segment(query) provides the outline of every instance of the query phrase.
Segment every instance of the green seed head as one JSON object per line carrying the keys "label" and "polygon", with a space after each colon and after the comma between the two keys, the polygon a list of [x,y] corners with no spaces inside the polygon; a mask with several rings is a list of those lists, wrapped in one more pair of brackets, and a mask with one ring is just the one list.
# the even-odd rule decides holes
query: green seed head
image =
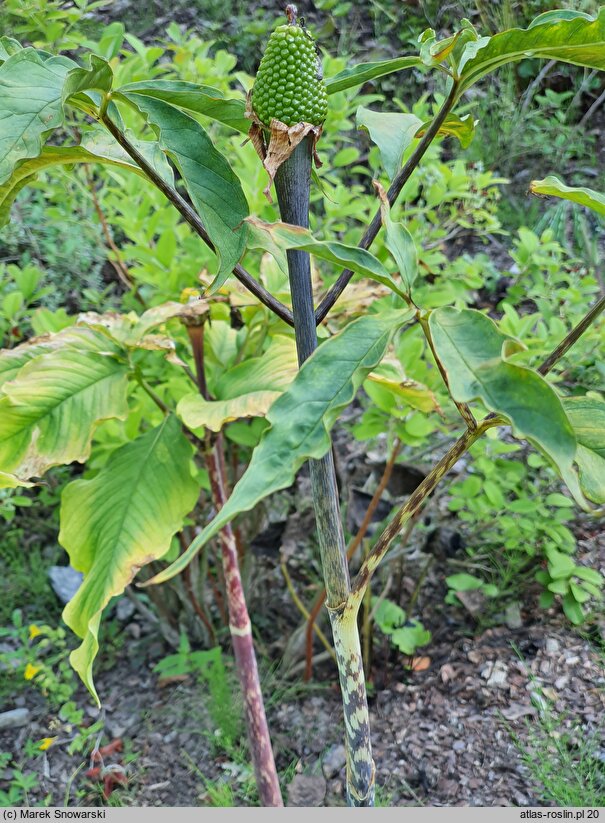
{"label": "green seed head", "polygon": [[319,74],[319,65],[313,38],[305,30],[295,23],[278,26],[271,35],[256,77],[252,95],[252,106],[260,121],[269,127],[273,117],[290,126],[302,121],[321,126],[327,114],[327,97],[324,84]]}

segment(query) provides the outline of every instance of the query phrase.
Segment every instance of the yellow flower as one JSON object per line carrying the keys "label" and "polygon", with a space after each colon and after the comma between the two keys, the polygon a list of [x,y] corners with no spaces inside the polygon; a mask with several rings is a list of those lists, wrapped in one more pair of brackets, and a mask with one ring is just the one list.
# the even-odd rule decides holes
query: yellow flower
{"label": "yellow flower", "polygon": [[35,666],[29,663],[25,667],[24,678],[26,680],[32,680],[41,669],[41,666]]}
{"label": "yellow flower", "polygon": [[43,633],[41,629],[36,625],[32,623],[29,627],[29,639],[32,640]]}
{"label": "yellow flower", "polygon": [[47,737],[42,739],[38,745],[38,749],[42,751],[46,751],[56,741],[57,737],[55,736],[53,737]]}

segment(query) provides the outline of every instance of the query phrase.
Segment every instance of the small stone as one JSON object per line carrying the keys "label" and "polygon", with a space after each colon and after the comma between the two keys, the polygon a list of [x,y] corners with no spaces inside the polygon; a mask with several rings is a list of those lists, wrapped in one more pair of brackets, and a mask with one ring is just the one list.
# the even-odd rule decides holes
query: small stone
{"label": "small stone", "polygon": [[75,595],[83,579],[83,573],[76,571],[72,566],[51,566],[48,570],[48,576],[52,587],[55,593],[62,603],[67,604]]}
{"label": "small stone", "polygon": [[133,602],[126,597],[121,597],[118,601],[116,608],[116,615],[119,621],[126,622],[131,618],[135,611],[135,606]]}
{"label": "small stone", "polygon": [[120,718],[110,719],[107,720],[107,734],[113,739],[121,738],[124,737],[129,728],[134,725],[136,721],[136,717],[125,718],[121,717]]}
{"label": "small stone", "polygon": [[507,675],[508,673],[506,665],[498,660],[497,661],[487,663],[481,671],[481,676],[487,680],[487,686],[494,688],[506,688]]}
{"label": "small stone", "polygon": [[465,750],[466,746],[465,742],[463,741],[458,740],[453,743],[453,750],[457,752],[460,752]]}
{"label": "small stone", "polygon": [[559,641],[555,638],[547,638],[545,642],[545,650],[547,654],[556,654],[559,650]]}
{"label": "small stone", "polygon": [[322,776],[296,775],[291,782],[288,788],[288,805],[298,807],[318,807],[323,803],[326,792],[326,781]]}
{"label": "small stone", "polygon": [[322,764],[322,770],[325,777],[329,779],[335,777],[346,764],[346,751],[344,745],[335,745],[330,748],[323,757]]}
{"label": "small stone", "polygon": [[30,711],[26,708],[18,708],[0,713],[0,730],[18,728],[26,725],[30,719]]}
{"label": "small stone", "polygon": [[569,682],[570,679],[568,675],[562,675],[556,679],[554,685],[556,690],[561,690],[565,688]]}
{"label": "small stone", "polygon": [[517,629],[522,628],[523,622],[520,605],[518,602],[512,602],[506,607],[505,614],[505,623],[509,629]]}
{"label": "small stone", "polygon": [[141,627],[137,622],[133,622],[128,624],[126,628],[126,632],[135,639],[139,639],[141,635]]}

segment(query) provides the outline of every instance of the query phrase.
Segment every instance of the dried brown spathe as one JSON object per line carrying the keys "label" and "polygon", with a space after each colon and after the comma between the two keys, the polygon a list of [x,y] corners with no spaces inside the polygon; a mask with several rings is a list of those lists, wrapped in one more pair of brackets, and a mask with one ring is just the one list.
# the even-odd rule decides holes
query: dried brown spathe
{"label": "dried brown spathe", "polygon": [[316,145],[322,131],[322,125],[318,126],[305,122],[300,122],[290,126],[274,118],[271,122],[270,129],[263,125],[256,115],[251,104],[251,93],[247,97],[246,116],[252,121],[249,133],[249,137],[269,176],[269,182],[263,191],[270,203],[272,200],[270,190],[276,173],[279,168],[290,156],[299,143],[308,135],[312,135],[312,147],[316,166],[320,168],[321,164],[316,152]]}

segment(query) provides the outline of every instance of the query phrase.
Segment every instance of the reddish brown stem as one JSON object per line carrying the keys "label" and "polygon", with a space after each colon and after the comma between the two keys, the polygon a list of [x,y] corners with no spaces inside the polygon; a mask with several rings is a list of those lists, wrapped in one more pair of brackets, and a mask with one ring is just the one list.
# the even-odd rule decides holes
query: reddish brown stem
{"label": "reddish brown stem", "polygon": [[[368,506],[363,520],[357,533],[347,548],[347,561],[350,561],[365,536],[381,497],[389,482],[393,469],[396,460],[401,448],[401,442],[397,438],[378,486]],[[307,624],[306,633],[306,659],[304,680],[309,681],[312,676],[313,654],[313,633],[316,620],[326,599],[326,591],[324,587],[314,604],[311,610]]]}
{"label": "reddish brown stem", "polygon": [[228,624],[228,618],[223,595],[213,574],[210,568],[208,570],[208,577],[212,588],[216,603],[220,613],[222,621],[225,626]]}
{"label": "reddish brown stem", "polygon": [[[231,525],[227,525],[220,532],[223,569],[226,583],[229,614],[229,623],[236,665],[244,702],[244,708],[251,752],[261,804],[266,807],[282,807],[283,803],[266,718],[250,624],[239,567],[236,543]],[[218,453],[222,445],[220,437],[206,456],[206,460],[214,502],[219,511],[227,500],[221,469],[221,461]]]}
{"label": "reddish brown stem", "polygon": [[[237,543],[232,526],[228,524],[220,532],[221,555],[229,616],[229,625],[237,670],[244,703],[244,710],[251,754],[261,805],[267,807],[282,807],[283,803],[267,723],[249,617],[240,572]],[[204,444],[204,455],[208,473],[213,501],[218,513],[229,497],[222,433],[212,439],[207,433]],[[189,324],[187,328],[193,351],[198,387],[202,396],[208,400],[208,394],[204,371],[203,342],[203,324],[195,325]]]}

